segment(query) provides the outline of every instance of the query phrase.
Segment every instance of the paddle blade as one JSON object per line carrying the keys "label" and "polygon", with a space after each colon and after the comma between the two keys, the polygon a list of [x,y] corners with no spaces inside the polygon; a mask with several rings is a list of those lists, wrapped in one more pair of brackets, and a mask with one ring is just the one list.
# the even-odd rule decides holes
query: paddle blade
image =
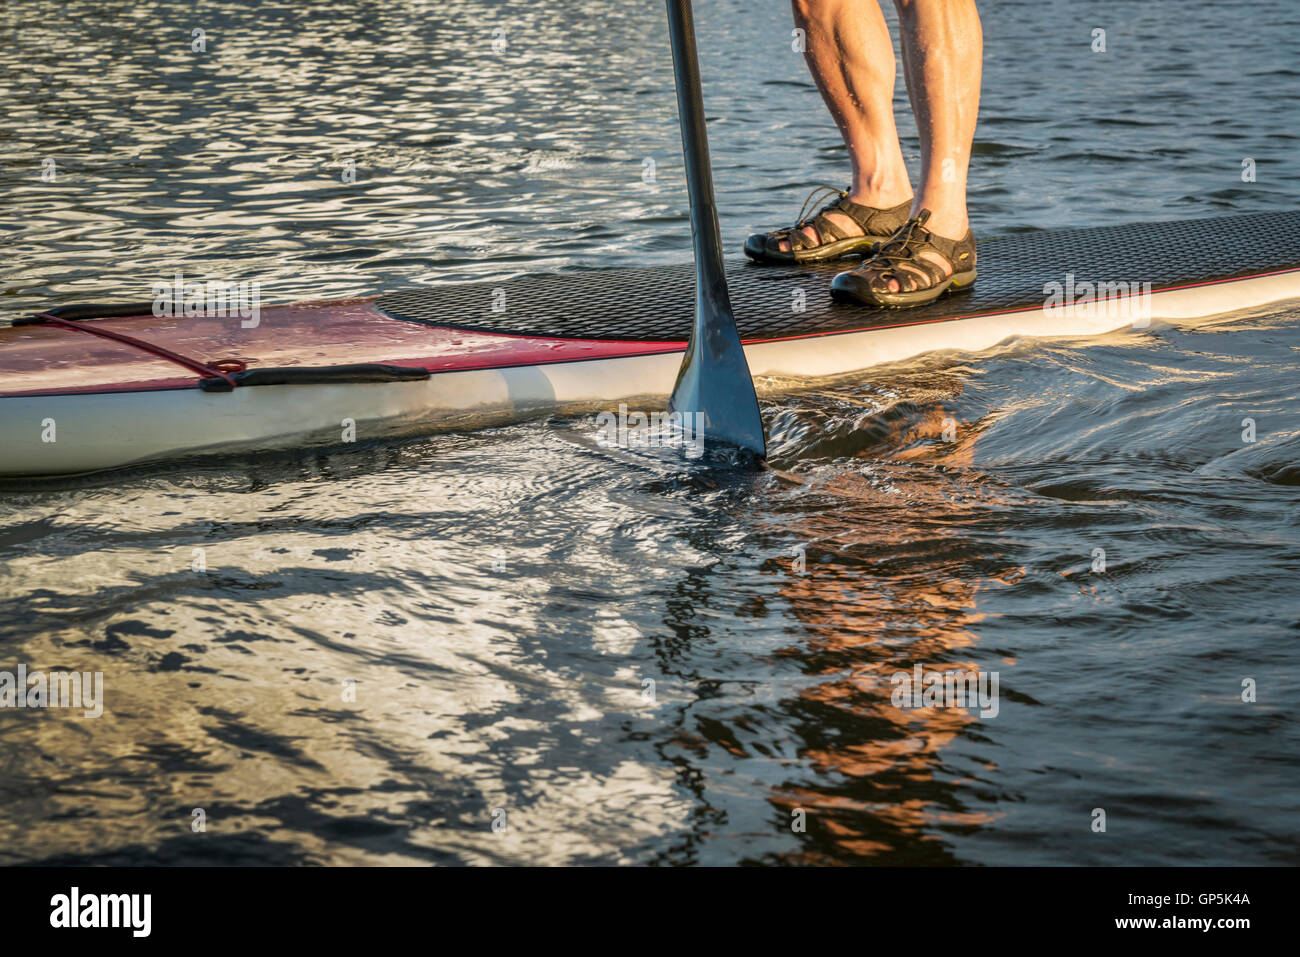
{"label": "paddle blade", "polygon": [[675,412],[695,414],[697,423],[702,422],[705,441],[725,443],[748,451],[761,458],[766,456],[764,431],[756,395],[740,339],[729,311],[724,314],[709,311],[700,316],[701,307],[698,301],[696,324],[676,380],[669,406]]}

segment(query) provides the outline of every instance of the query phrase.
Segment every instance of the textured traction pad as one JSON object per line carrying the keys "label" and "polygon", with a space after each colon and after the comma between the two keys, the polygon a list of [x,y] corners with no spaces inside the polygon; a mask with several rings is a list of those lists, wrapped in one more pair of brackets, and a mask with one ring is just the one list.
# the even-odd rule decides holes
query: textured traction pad
{"label": "textured traction pad", "polygon": [[[934,304],[905,311],[879,310],[834,303],[828,297],[832,276],[857,264],[854,258],[821,265],[785,266],[732,262],[727,275],[733,309],[742,339],[757,340],[813,335],[1012,311],[1043,304],[1045,282],[1065,283],[1068,272],[1079,282],[1151,282],[1153,290],[1300,268],[1300,212],[1288,212],[1019,234],[977,243],[979,278],[973,291],[942,298]],[[525,276],[494,283],[449,284],[405,290],[380,297],[374,307],[396,319],[483,332],[541,337],[641,341],[683,341],[689,337],[694,309],[694,265],[688,264]],[[804,310],[796,311],[801,296]]]}

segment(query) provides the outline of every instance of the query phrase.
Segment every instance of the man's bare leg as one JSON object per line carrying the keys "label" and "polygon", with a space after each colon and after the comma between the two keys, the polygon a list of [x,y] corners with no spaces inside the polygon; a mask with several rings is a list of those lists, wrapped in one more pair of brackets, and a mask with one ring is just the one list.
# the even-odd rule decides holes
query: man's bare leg
{"label": "man's bare leg", "polygon": [[[866,206],[885,209],[896,207],[913,195],[899,143],[892,103],[896,73],[893,45],[877,0],[792,0],[795,24],[805,31],[805,60],[848,149],[852,166],[851,200]],[[863,235],[857,223],[840,213],[831,212],[827,216],[849,235]],[[814,241],[820,240],[815,229],[809,226],[803,230]],[[789,250],[789,243],[783,240],[779,248]]]}
{"label": "man's bare leg", "polygon": [[982,30],[974,0],[895,0],[901,24],[901,43],[907,89],[919,132],[921,155],[921,182],[912,207],[913,216],[926,208],[932,212],[927,228],[942,238],[961,239],[969,227],[966,202],[967,173],[978,111],[982,62]]}

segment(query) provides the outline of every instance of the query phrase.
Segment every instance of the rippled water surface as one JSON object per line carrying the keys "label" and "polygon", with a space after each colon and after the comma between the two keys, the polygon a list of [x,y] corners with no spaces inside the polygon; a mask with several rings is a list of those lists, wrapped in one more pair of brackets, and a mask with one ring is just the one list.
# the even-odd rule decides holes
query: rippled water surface
{"label": "rippled water surface", "polygon": [[[585,415],[339,452],[169,467],[5,489],[0,495],[0,668],[102,670],[108,703],[98,720],[62,711],[0,711],[0,861],[101,863],[1178,864],[1294,863],[1297,854],[1300,414],[1300,310],[1278,307],[1083,341],[1014,341],[981,356],[947,354],[775,392],[762,405],[776,471],[746,473],[689,463],[669,451],[602,449]],[[656,2],[11,3],[0,11],[2,310],[5,315],[60,302],[146,298],[151,281],[173,274],[261,280],[266,298],[349,296],[415,282],[685,260],[690,242],[663,12]],[[1062,3],[985,3],[986,71],[970,198],[979,235],[1297,207],[1300,13],[1287,1],[1251,4],[1250,29],[1229,28],[1217,3]],[[810,182],[846,180],[846,156],[791,43],[788,8],[729,0],[698,0],[698,24],[725,241],[791,219]],[[999,713],[892,707],[890,676],[917,666],[998,672]],[[914,126],[904,120],[905,152],[915,167]],[[1090,50],[1094,28],[1108,31],[1105,54]]]}

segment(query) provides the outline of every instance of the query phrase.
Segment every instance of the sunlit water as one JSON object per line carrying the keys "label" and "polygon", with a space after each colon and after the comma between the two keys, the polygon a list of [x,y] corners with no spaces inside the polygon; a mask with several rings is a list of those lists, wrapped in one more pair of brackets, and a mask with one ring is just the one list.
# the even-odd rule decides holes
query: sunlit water
{"label": "sunlit water", "polygon": [[[103,671],[108,703],[98,720],[62,711],[0,711],[0,861],[118,863],[1294,863],[1297,851],[1300,423],[1299,311],[1285,305],[1176,328],[1165,325],[1084,342],[1013,342],[982,356],[945,355],[825,382],[801,382],[763,402],[775,471],[744,473],[687,462],[671,450],[601,448],[590,415],[331,453],[168,467],[5,490],[0,497],[0,669]],[[6,314],[59,302],[141,300],[156,277],[260,279],[267,299],[352,295],[421,281],[684,260],[690,245],[663,14],[656,3],[139,4],[107,17],[97,3],[9,3],[0,11]],[[978,234],[1295,207],[1300,193],[1295,133],[1300,16],[1282,1],[1252,5],[1250,30],[1225,29],[1218,4],[987,3],[984,96],[971,191]],[[725,240],[791,219],[809,183],[845,180],[845,157],[791,42],[783,7],[699,0],[699,28]],[[890,676],[915,666],[997,671],[999,713],[892,707]],[[1107,53],[1090,50],[1094,28],[1107,29]],[[208,52],[191,52],[192,29],[206,30]]]}

